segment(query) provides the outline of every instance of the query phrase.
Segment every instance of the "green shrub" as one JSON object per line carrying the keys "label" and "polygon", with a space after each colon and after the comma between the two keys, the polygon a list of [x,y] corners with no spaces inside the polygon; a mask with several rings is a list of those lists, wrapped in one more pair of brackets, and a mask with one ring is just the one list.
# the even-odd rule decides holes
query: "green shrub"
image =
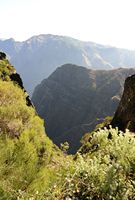
{"label": "green shrub", "polygon": [[[98,199],[109,200],[115,199],[116,200],[125,200],[134,199],[135,195],[135,138],[128,131],[124,134],[116,129],[109,128],[109,130],[105,129],[94,133],[89,145],[89,153],[82,155],[78,153],[76,157],[76,161],[73,165],[73,170],[68,170],[67,175],[64,182],[61,186],[61,196],[57,199],[69,199],[82,200],[89,199],[94,200]],[[108,139],[108,134],[112,134],[112,140]]]}

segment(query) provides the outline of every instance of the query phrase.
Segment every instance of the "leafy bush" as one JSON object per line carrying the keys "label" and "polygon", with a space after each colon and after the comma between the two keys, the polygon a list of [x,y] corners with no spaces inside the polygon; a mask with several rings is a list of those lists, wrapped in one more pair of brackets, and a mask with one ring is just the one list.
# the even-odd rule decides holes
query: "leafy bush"
{"label": "leafy bush", "polygon": [[110,123],[111,125],[112,117],[110,116],[106,116],[108,117],[105,117],[102,123],[97,124],[93,131],[89,133],[87,133],[81,138],[81,142],[82,144],[86,144],[91,138],[94,133],[100,129],[104,129],[105,127],[109,127]]}
{"label": "leafy bush", "polygon": [[[114,199],[119,200],[125,200],[134,199],[135,195],[135,138],[127,130],[125,134],[117,130],[111,128],[108,130],[106,129],[96,132],[89,143],[89,153],[82,155],[79,153],[77,154],[76,159],[72,167],[72,172],[70,169],[65,173],[67,174],[64,180],[64,182],[61,186],[61,194],[58,199],[67,199],[84,200],[88,199],[95,200],[97,199],[110,200]],[[112,140],[108,139],[108,134],[112,134]]]}

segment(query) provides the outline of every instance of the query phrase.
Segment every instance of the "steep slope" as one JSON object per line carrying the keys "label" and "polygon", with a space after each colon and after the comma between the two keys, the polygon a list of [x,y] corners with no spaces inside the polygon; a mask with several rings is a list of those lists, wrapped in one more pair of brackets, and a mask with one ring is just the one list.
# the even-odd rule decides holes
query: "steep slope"
{"label": "steep slope", "polygon": [[16,75],[14,66],[13,68],[3,53],[0,53],[0,199],[30,199],[31,196],[36,194],[36,198],[39,200],[37,192],[43,192],[49,189],[51,183],[57,181],[56,172],[63,165],[61,165],[65,158],[59,149],[52,142],[46,135],[44,129],[43,122],[36,113],[34,109],[31,105],[27,106],[27,95],[25,91],[22,87],[22,81],[20,77],[18,83],[18,73],[17,79],[11,80],[10,77],[12,74]]}
{"label": "steep slope", "polygon": [[35,36],[25,41],[21,42],[17,42],[13,39],[4,40],[0,40],[0,50],[6,52],[9,57],[11,62],[15,65],[17,70],[21,75],[24,81],[24,84],[27,90],[31,94],[33,91],[35,86],[40,83],[43,79],[47,77],[55,70],[57,66],[60,66],[67,63],[71,63],[93,69],[112,69],[122,67],[135,67],[135,51],[130,51],[116,48],[108,46],[105,46],[90,42],[84,42],[68,37],[52,35],[38,35],[40,36]]}
{"label": "steep slope", "polygon": [[75,152],[79,148],[80,144],[79,142],[83,134],[93,129],[97,123],[101,122],[103,118],[109,115],[113,115],[116,109],[123,91],[123,85],[126,77],[130,75],[135,73],[135,69],[120,69],[107,71],[103,70],[99,70],[95,71],[82,67],[69,64],[66,64],[56,70],[49,78],[42,81],[36,88],[33,95],[32,100],[36,108],[38,113],[41,117],[45,119],[46,123],[46,129],[47,133],[58,146],[61,142],[68,141],[71,147],[70,152]]}
{"label": "steep slope", "polygon": [[128,77],[125,82],[124,91],[120,102],[117,110],[111,123],[113,127],[118,127],[120,130],[125,131],[125,129],[129,129],[130,131],[135,132],[135,75],[131,75],[133,76]]}

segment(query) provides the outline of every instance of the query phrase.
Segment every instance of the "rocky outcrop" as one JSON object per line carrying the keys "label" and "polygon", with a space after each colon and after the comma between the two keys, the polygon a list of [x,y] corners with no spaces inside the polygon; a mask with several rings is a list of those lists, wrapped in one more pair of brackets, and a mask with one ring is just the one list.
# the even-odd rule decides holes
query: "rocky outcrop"
{"label": "rocky outcrop", "polygon": [[19,74],[17,73],[16,72],[15,68],[12,66],[6,58],[6,54],[4,52],[0,52],[0,79],[4,80],[5,81],[11,80],[12,81],[16,83],[26,94],[26,104],[29,106],[33,106],[33,105],[28,94],[27,93],[23,85],[22,79],[21,78]]}
{"label": "rocky outcrop", "polygon": [[[10,75],[11,82],[12,81],[13,81],[18,84],[21,89],[26,93],[27,93],[23,85],[23,84],[22,80],[19,74],[18,73],[14,73]],[[27,106],[33,106],[32,102],[28,94],[26,96],[26,102]]]}
{"label": "rocky outcrop", "polygon": [[107,71],[105,70],[91,70],[83,67],[67,64],[60,67],[47,79],[43,80],[40,85],[37,86],[34,92],[32,99],[38,113],[41,117],[45,119],[46,132],[53,141],[58,145],[63,142],[68,141],[70,145],[70,152],[75,152],[79,148],[80,144],[80,139],[86,132],[90,131],[98,124],[107,116],[113,116],[116,109],[118,105],[123,91],[123,87],[125,79],[128,76],[135,73],[135,69],[120,69]]}
{"label": "rocky outcrop", "polygon": [[135,75],[132,75],[126,79],[124,87],[124,91],[120,102],[117,110],[112,121],[111,125],[114,127],[118,127],[120,130],[125,131],[125,129],[129,129],[131,132],[135,132]]}
{"label": "rocky outcrop", "polygon": [[6,59],[6,54],[4,52],[0,52],[0,60],[2,60]]}

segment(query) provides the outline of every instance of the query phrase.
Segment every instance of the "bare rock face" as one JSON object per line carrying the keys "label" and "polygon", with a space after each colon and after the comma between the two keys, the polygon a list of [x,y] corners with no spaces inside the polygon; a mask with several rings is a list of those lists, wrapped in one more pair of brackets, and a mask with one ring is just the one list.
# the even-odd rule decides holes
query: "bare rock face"
{"label": "bare rock face", "polygon": [[117,110],[111,123],[112,127],[118,127],[120,130],[125,131],[125,129],[129,129],[130,131],[135,132],[135,75],[132,75],[126,79],[124,87],[124,91],[120,102]]}

